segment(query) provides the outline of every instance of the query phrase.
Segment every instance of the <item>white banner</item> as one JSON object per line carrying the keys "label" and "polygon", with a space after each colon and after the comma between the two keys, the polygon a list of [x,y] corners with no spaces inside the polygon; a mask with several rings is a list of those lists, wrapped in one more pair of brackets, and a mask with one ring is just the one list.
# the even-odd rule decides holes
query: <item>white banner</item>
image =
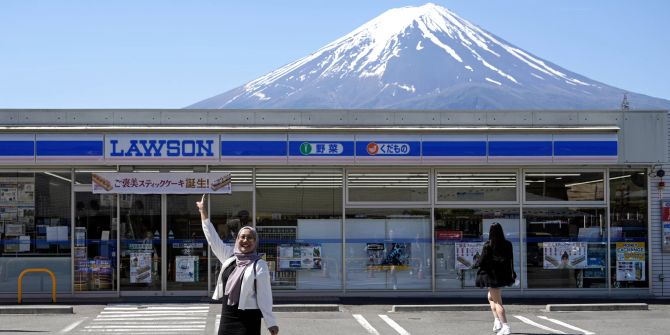
{"label": "white banner", "polygon": [[222,173],[92,173],[92,189],[93,193],[149,194],[201,194],[205,193],[222,194],[229,194],[232,192],[231,185],[231,173]]}

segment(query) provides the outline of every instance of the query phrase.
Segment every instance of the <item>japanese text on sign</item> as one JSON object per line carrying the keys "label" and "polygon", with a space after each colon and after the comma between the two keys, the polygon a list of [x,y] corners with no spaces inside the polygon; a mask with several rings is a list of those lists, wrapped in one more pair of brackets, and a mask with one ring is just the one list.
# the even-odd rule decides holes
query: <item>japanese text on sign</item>
{"label": "japanese text on sign", "polygon": [[231,193],[231,177],[230,173],[92,173],[92,180],[93,193],[117,193],[140,194],[191,194],[214,193]]}

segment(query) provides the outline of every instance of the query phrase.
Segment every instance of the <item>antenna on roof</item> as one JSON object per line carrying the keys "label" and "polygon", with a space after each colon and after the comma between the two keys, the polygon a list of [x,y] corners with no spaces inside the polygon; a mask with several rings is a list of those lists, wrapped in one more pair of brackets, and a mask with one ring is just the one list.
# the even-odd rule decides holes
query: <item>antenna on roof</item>
{"label": "antenna on roof", "polygon": [[627,98],[627,92],[624,92],[623,101],[622,99],[621,106],[621,110],[624,111],[628,111],[630,110],[630,106],[629,102]]}

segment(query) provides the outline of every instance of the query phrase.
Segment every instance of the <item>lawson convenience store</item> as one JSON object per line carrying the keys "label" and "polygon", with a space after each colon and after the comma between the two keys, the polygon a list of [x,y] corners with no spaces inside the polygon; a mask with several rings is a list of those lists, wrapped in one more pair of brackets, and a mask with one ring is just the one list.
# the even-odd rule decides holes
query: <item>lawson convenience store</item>
{"label": "lawson convenience store", "polygon": [[[665,265],[660,210],[663,187],[657,173],[667,160],[667,111],[652,111],[479,111],[277,110],[0,110],[3,131],[0,135],[0,298],[16,298],[18,276],[25,268],[48,268],[56,274],[58,296],[183,296],[206,297],[212,289],[220,265],[209,252],[194,203],[207,192],[212,220],[222,238],[231,241],[242,225],[255,225],[260,233],[261,249],[270,265],[275,295],[478,297],[472,265],[492,223],[500,222],[513,246],[519,282],[509,290],[509,296],[664,296],[662,273]],[[36,274],[24,278],[24,292],[29,296],[49,296],[49,277]]]}

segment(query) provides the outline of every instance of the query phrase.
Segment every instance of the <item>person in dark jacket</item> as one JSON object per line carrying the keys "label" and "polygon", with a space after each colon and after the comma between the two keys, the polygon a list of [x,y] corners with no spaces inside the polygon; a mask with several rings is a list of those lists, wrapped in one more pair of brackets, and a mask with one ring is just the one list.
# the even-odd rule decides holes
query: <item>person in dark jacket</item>
{"label": "person in dark jacket", "polygon": [[493,331],[500,335],[506,335],[512,333],[506,319],[505,310],[502,303],[502,295],[501,288],[505,286],[509,286],[513,284],[515,280],[516,274],[513,269],[513,248],[511,242],[505,239],[504,233],[502,227],[499,223],[493,223],[490,228],[488,241],[484,243],[480,259],[475,265],[478,269],[476,280],[476,287],[488,288],[488,292],[487,296],[494,318],[494,322]]}

